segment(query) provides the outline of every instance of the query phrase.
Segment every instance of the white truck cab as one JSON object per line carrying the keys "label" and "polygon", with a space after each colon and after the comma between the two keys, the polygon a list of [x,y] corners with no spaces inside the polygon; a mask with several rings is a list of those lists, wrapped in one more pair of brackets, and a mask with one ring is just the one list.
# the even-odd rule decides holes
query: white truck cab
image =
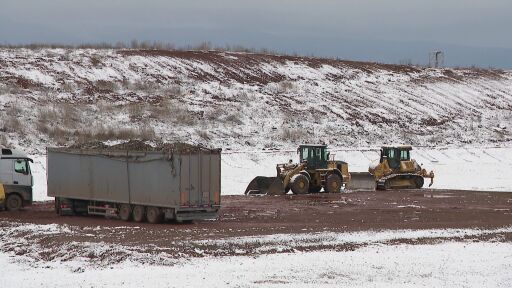
{"label": "white truck cab", "polygon": [[5,148],[1,148],[0,163],[0,183],[2,183],[4,188],[6,198],[3,204],[7,210],[14,211],[18,210],[25,205],[28,205],[32,203],[32,194],[33,178],[30,167],[30,163],[34,161],[25,154],[21,150]]}

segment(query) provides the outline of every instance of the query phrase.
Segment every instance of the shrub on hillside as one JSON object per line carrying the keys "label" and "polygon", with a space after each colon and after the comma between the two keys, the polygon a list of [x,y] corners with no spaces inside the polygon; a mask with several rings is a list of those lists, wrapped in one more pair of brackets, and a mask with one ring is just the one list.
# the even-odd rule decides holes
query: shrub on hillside
{"label": "shrub on hillside", "polygon": [[115,92],[119,90],[118,84],[112,81],[103,80],[99,80],[94,82],[94,86],[98,89],[103,92]]}
{"label": "shrub on hillside", "polygon": [[8,116],[6,120],[3,121],[3,126],[2,131],[9,132],[14,132],[19,133],[23,132],[23,128],[24,128],[21,121],[16,117],[14,117]]}
{"label": "shrub on hillside", "polygon": [[302,129],[298,128],[289,128],[286,127],[282,128],[279,134],[279,139],[284,141],[293,142],[301,142],[301,140],[305,140],[308,136],[306,132]]}
{"label": "shrub on hillside", "polygon": [[9,147],[10,145],[10,143],[7,137],[4,133],[0,133],[0,146],[5,147]]}

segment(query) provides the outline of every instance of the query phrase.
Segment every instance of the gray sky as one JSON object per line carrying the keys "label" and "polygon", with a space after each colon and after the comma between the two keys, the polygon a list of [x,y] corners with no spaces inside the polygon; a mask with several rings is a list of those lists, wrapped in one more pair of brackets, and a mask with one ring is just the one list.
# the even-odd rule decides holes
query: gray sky
{"label": "gray sky", "polygon": [[0,42],[14,44],[40,42],[74,44],[97,42],[128,42],[133,39],[174,43],[179,46],[209,41],[217,45],[240,45],[256,48],[267,48],[285,52],[359,60],[369,60],[393,63],[409,59],[414,63],[426,63],[429,50],[439,49],[446,52],[446,65],[473,65],[512,68],[512,15],[512,1],[508,0],[428,0],[319,0],[313,1],[293,0],[262,0],[256,1],[234,0],[139,0],[0,0]]}

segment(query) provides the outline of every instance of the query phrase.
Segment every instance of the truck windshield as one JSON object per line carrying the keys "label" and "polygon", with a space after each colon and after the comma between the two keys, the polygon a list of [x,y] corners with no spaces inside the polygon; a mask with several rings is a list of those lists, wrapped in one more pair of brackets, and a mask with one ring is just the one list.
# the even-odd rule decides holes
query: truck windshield
{"label": "truck windshield", "polygon": [[23,159],[24,160],[20,159],[15,161],[14,168],[15,172],[25,174],[29,174],[29,166],[28,161]]}

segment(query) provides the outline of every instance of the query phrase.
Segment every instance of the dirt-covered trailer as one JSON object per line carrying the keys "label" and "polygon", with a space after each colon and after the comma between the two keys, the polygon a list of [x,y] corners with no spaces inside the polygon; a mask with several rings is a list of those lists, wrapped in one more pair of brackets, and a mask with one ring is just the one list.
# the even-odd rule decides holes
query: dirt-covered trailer
{"label": "dirt-covered trailer", "polygon": [[194,147],[185,149],[164,148],[145,151],[114,149],[93,149],[47,148],[47,174],[48,196],[55,197],[56,212],[63,215],[82,214],[116,216],[124,220],[145,221],[156,223],[164,219],[183,221],[216,218],[220,205],[221,183],[221,151]]}

